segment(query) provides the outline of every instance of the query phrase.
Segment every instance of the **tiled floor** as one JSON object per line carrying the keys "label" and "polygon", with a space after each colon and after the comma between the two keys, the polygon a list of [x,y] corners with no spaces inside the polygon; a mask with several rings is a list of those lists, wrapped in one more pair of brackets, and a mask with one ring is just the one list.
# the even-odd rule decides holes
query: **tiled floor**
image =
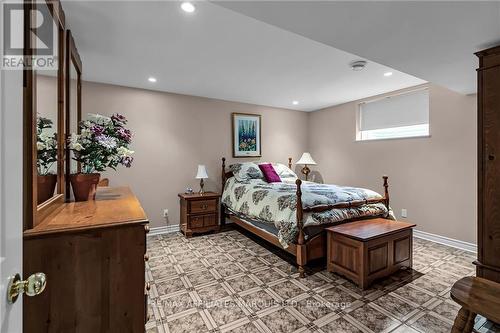
{"label": "tiled floor", "polygon": [[194,237],[188,240],[179,234],[148,237],[148,247],[147,280],[151,283],[149,311],[151,318],[146,327],[147,332],[272,332],[420,332],[424,333],[449,332],[459,307],[449,297],[450,286],[461,277],[474,274],[474,254],[415,238],[414,244],[414,270],[402,271],[364,291],[339,276],[322,270],[299,280],[295,267],[264,247],[237,231]]}

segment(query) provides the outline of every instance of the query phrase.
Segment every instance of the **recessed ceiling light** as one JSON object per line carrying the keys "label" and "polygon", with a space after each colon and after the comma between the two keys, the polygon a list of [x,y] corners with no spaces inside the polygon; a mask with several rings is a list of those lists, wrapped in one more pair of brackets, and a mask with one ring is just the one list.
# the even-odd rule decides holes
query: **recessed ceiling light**
{"label": "recessed ceiling light", "polygon": [[153,83],[157,82],[157,79],[153,77],[149,77],[148,80],[148,81]]}
{"label": "recessed ceiling light", "polygon": [[298,105],[299,103],[299,101],[296,101],[296,100],[291,103],[294,105]]}
{"label": "recessed ceiling light", "polygon": [[360,71],[364,69],[366,67],[367,63],[366,61],[362,60],[357,60],[359,61],[354,61],[349,64],[350,68],[355,71]]}
{"label": "recessed ceiling light", "polygon": [[393,75],[393,73],[391,72],[387,72],[383,74],[385,77],[388,77]]}
{"label": "recessed ceiling light", "polygon": [[183,2],[181,5],[181,9],[186,12],[190,13],[194,12],[196,8],[195,7],[191,2]]}

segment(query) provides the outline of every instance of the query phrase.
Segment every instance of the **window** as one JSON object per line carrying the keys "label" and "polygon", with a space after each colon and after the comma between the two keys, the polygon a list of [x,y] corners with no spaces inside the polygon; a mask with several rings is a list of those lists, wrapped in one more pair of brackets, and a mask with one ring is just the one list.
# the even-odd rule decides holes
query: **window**
{"label": "window", "polygon": [[429,135],[429,94],[428,89],[423,89],[415,91],[387,97],[373,101],[365,102],[359,104],[359,117],[357,141],[384,139],[417,137]]}

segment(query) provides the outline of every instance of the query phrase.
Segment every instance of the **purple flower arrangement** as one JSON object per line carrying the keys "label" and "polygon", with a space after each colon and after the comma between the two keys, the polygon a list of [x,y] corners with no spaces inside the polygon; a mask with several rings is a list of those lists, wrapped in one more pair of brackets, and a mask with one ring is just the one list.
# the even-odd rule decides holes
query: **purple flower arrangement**
{"label": "purple flower arrangement", "polygon": [[132,155],[134,152],[128,148],[131,143],[132,135],[131,131],[125,127],[127,123],[127,119],[122,114],[114,114],[110,117],[94,114],[89,114],[88,119],[79,124],[80,134],[72,134],[68,144],[70,149],[73,153],[73,159],[81,163],[83,173],[91,173],[104,171],[108,168],[115,170],[117,166],[122,165],[128,168],[132,166],[133,159]]}

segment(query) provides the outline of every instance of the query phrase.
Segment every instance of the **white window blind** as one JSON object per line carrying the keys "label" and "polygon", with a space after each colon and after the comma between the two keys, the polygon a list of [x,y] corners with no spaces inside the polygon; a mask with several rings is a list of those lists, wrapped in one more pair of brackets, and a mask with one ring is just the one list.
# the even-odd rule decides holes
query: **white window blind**
{"label": "white window blind", "polygon": [[416,91],[388,97],[370,102],[361,103],[359,110],[360,114],[359,131],[368,131],[411,126],[429,124],[429,91],[426,89]]}

